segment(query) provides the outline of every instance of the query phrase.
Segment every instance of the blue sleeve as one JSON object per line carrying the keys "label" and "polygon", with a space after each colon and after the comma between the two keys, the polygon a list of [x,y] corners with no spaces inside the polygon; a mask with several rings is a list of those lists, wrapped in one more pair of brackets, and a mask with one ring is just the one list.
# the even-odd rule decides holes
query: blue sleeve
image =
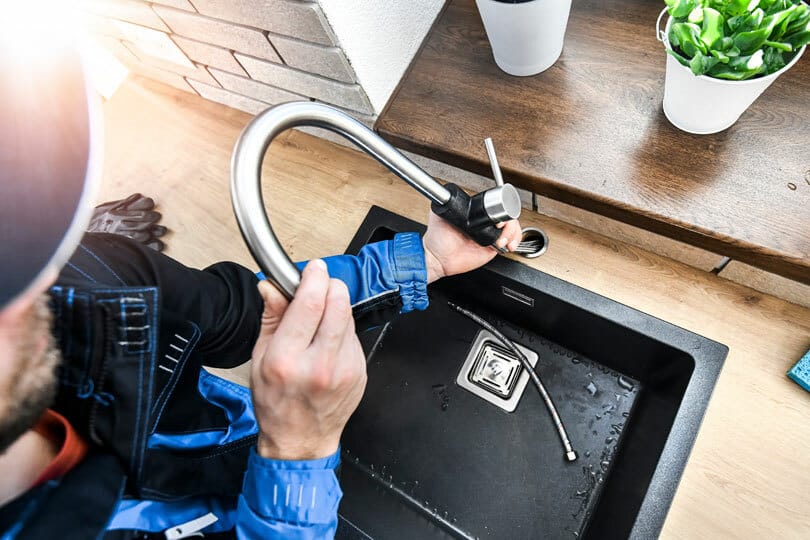
{"label": "blue sleeve", "polygon": [[[391,240],[365,245],[356,256],[342,255],[324,258],[329,270],[330,276],[344,281],[348,285],[352,306],[374,298],[395,292],[402,298],[402,314],[414,310],[423,310],[428,307],[427,282],[427,272],[424,251],[420,235],[416,233],[399,233]],[[297,267],[302,270],[307,262],[297,263]],[[259,273],[260,280],[265,278]]]}
{"label": "blue sleeve", "polygon": [[253,448],[249,460],[242,492],[238,502],[236,532],[239,540],[308,540],[334,538],[337,526],[337,511],[342,493],[334,471],[340,460],[339,451],[326,458],[307,461],[287,461],[263,459]]}

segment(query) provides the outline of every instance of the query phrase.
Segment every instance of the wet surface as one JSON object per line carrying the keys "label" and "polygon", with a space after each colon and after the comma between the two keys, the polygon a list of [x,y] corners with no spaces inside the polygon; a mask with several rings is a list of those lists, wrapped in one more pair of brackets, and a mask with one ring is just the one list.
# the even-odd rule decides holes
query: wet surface
{"label": "wet surface", "polygon": [[[553,398],[580,459],[573,463],[566,462],[552,420],[534,386],[528,386],[515,412],[509,414],[460,387],[454,382],[479,327],[445,306],[440,292],[434,292],[430,310],[398,319],[377,343],[369,360],[369,381],[364,399],[346,429],[343,441],[345,474],[366,488],[348,488],[340,513],[375,538],[439,538],[443,536],[467,538],[567,538],[582,536],[605,484],[640,387],[638,381],[528,331],[476,309],[508,337],[540,355],[536,369]],[[368,512],[369,504],[397,506],[396,500],[422,519],[405,519],[394,527],[390,511]]]}
{"label": "wet surface", "polygon": [[[497,257],[483,269],[442,280],[431,286],[431,308],[427,314],[411,314],[398,320],[391,336],[380,330],[360,336],[366,352],[374,350],[366,399],[348,428],[341,480],[344,493],[337,539],[344,540],[476,537],[485,538],[571,538],[609,540],[645,540],[659,535],[728,349],[723,345],[508,259]],[[563,462],[560,440],[552,435],[553,423],[549,415],[538,414],[543,402],[537,392],[526,392],[514,413],[506,413],[455,385],[454,376],[475,332],[446,317],[429,315],[447,298],[435,296],[441,290],[477,313],[501,316],[504,334],[538,351],[543,360],[537,369],[553,393],[580,458],[571,464]],[[373,206],[346,252],[355,254],[364,244],[392,238],[396,231],[424,231],[424,226]],[[392,485],[407,491],[419,507],[404,502]],[[445,517],[453,527],[441,526]],[[362,530],[348,519],[362,523]]]}

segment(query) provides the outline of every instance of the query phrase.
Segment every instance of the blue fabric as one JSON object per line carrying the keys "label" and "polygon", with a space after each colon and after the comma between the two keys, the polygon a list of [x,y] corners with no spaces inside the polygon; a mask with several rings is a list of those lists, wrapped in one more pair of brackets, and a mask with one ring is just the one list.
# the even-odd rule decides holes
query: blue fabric
{"label": "blue fabric", "polygon": [[217,517],[218,521],[205,528],[202,532],[209,533],[228,531],[233,529],[237,520],[236,499],[222,499],[199,497],[169,502],[142,500],[122,500],[117,507],[114,517],[107,530],[137,530],[151,532],[160,532],[198,518],[210,512]]}
{"label": "blue fabric", "polygon": [[[330,276],[341,280],[348,286],[352,306],[388,292],[398,291],[402,299],[402,313],[417,310],[423,310],[428,307],[427,282],[427,274],[424,251],[421,238],[418,233],[399,233],[391,240],[365,245],[356,256],[343,255],[323,258],[327,265]],[[295,265],[302,271],[307,262],[300,262]]]}
{"label": "blue fabric", "polygon": [[190,433],[172,434],[153,433],[148,440],[148,447],[153,448],[160,448],[180,450],[197,449],[216,445],[220,446],[258,433],[258,426],[253,409],[250,391],[248,388],[216,376],[202,369],[198,381],[198,389],[200,393],[206,400],[222,409],[227,417],[229,425],[227,430],[213,430]]}
{"label": "blue fabric", "polygon": [[252,449],[238,506],[237,534],[240,539],[282,539],[303,540],[333,538],[337,527],[337,511],[342,493],[334,470],[340,463],[339,450],[327,458],[305,461],[285,461],[263,459]]}
{"label": "blue fabric", "polygon": [[[263,459],[253,449],[250,455],[241,495],[237,500],[199,497],[173,502],[130,500],[121,502],[109,529],[134,529],[152,532],[162,531],[212,512],[220,520],[203,531],[214,532],[235,529],[240,539],[282,539],[303,540],[333,538],[337,527],[337,510],[342,494],[334,469],[339,465],[339,451],[327,458],[307,461],[288,461]],[[366,245],[357,256],[334,256],[325,259],[331,277],[340,279],[348,285],[352,305],[395,291],[402,297],[402,312],[427,309],[428,304],[425,256],[420,235],[414,233],[397,234],[393,240]],[[153,433],[147,442],[151,448],[165,448],[179,451],[221,445],[255,434],[258,430],[249,389],[213,375],[202,370],[198,382],[198,390],[204,398],[222,408],[228,419],[229,428],[185,434]],[[299,270],[307,263],[298,263]],[[260,272],[256,277],[265,279]]]}

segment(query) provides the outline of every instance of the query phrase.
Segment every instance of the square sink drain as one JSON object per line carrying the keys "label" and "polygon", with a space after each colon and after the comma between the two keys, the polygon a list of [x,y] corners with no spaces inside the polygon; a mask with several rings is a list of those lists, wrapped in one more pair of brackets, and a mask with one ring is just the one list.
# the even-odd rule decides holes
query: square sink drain
{"label": "square sink drain", "polygon": [[[477,335],[456,380],[457,384],[479,397],[508,412],[514,412],[529,381],[529,376],[516,356],[502,345],[500,341],[488,331],[482,329]],[[535,366],[539,357],[535,352],[521,345],[516,344],[526,357],[531,365]]]}

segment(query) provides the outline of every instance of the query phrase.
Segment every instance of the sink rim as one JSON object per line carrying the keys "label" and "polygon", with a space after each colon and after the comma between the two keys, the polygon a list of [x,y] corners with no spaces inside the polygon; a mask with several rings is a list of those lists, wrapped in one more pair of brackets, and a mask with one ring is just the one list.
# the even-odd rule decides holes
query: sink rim
{"label": "sink rim", "polygon": [[[691,358],[694,366],[653,473],[631,529],[630,538],[651,538],[659,535],[673,500],[713,392],[729,350],[727,346],[624,304],[513,260],[497,257],[484,268],[506,279],[518,282],[541,293],[552,296],[577,308],[679,351]],[[424,234],[426,226],[373,204],[345,253],[356,253],[377,230],[384,227],[398,232],[415,231]]]}

